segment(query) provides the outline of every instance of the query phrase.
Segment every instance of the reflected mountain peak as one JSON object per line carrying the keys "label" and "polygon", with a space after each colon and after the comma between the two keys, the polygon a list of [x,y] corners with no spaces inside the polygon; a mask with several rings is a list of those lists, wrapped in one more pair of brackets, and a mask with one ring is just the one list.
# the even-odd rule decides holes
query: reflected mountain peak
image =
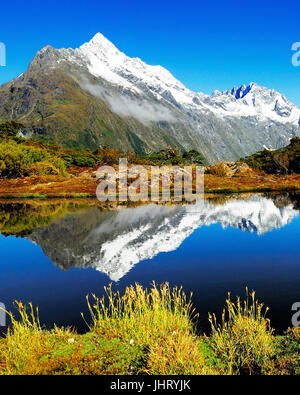
{"label": "reflected mountain peak", "polygon": [[[300,212],[295,208],[295,202],[278,196],[273,198],[254,195],[246,198],[241,197],[226,201],[219,204],[213,201],[202,200],[192,205],[162,206],[153,204],[139,207],[112,211],[103,211],[98,208],[92,208],[68,213],[62,218],[56,218],[52,224],[35,229],[26,237],[40,246],[53,263],[63,270],[68,270],[72,267],[85,268],[93,268],[109,276],[111,280],[117,282],[122,278],[138,263],[142,261],[152,259],[160,253],[174,251],[198,228],[220,224],[224,229],[230,227],[262,235],[273,230],[283,227],[292,221]],[[298,209],[298,199],[296,205]]]}

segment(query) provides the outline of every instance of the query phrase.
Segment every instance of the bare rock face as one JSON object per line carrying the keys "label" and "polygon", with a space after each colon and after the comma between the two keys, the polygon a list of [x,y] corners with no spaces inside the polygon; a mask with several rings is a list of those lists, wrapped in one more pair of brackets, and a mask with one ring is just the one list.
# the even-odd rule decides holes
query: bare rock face
{"label": "bare rock face", "polygon": [[205,173],[214,175],[222,177],[246,176],[248,176],[255,175],[255,171],[251,168],[246,163],[240,162],[222,162],[224,163],[219,163],[215,165],[209,166],[205,169]]}
{"label": "bare rock face", "polygon": [[230,162],[226,164],[228,165],[228,166],[233,173],[232,176],[247,176],[255,173],[246,163],[240,162],[236,162],[234,163]]}

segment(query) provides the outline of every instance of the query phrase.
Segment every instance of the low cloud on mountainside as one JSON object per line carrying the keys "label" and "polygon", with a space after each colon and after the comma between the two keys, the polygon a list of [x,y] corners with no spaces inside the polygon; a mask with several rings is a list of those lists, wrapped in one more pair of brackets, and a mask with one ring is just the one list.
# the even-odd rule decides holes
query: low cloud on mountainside
{"label": "low cloud on mountainside", "polygon": [[108,103],[111,107],[111,111],[121,116],[133,117],[145,124],[148,124],[152,122],[160,122],[162,121],[171,122],[177,121],[170,111],[164,107],[158,104],[151,104],[145,100],[138,98],[132,99],[125,94],[115,94],[109,93],[100,85],[91,83],[85,78],[81,78],[78,82],[81,88],[85,90],[94,96],[100,98]]}

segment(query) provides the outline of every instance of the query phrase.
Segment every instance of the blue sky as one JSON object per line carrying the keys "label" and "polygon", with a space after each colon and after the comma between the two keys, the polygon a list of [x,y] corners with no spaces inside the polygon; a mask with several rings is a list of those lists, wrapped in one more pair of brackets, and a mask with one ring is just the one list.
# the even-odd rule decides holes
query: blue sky
{"label": "blue sky", "polygon": [[92,38],[95,33],[100,32],[113,42],[118,48],[130,56],[138,57],[150,64],[160,64],[168,69],[190,89],[211,93],[216,89],[222,90],[253,81],[284,93],[289,99],[300,106],[300,67],[293,67],[291,61],[292,53],[291,48],[293,43],[300,41],[299,19],[300,5],[296,0],[286,0],[282,3],[267,0],[243,2],[239,1],[215,1],[205,2],[193,0],[178,1],[174,0],[105,1],[99,0],[71,1],[67,0],[37,1],[15,1],[1,3],[0,42],[5,42],[7,49],[7,67],[0,67],[0,84],[8,81],[26,70],[28,64],[38,50],[48,44],[57,48],[66,47],[77,47]]}

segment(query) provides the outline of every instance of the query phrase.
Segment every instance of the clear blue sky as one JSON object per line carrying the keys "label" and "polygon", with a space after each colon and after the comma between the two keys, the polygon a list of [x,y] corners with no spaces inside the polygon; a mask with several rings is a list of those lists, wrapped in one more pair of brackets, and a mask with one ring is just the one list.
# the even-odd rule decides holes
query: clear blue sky
{"label": "clear blue sky", "polygon": [[49,43],[56,48],[69,47],[74,48],[91,39],[95,33],[100,32],[113,42],[118,48],[130,56],[138,57],[150,64],[160,64],[168,69],[190,89],[211,93],[216,89],[224,90],[236,85],[253,81],[284,93],[289,99],[300,106],[300,68],[293,67],[291,61],[293,42],[300,42],[300,4],[297,0],[273,1],[268,0],[239,1],[213,1],[187,0],[183,1],[169,0],[109,1],[95,0],[75,1],[66,0],[24,1],[15,0],[1,3],[0,42],[5,42],[7,49],[7,68],[0,67],[0,84],[8,81],[26,70],[28,64],[38,50]]}

